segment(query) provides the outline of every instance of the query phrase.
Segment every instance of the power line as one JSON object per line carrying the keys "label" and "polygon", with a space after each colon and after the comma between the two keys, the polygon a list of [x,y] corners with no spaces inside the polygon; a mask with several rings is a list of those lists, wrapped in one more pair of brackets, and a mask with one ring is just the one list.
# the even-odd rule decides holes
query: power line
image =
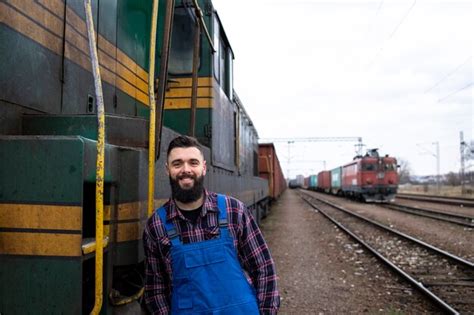
{"label": "power line", "polygon": [[388,41],[389,40],[390,40],[397,31],[398,29],[404,21],[416,4],[416,0],[414,0],[414,1],[411,7],[409,8],[404,16],[394,30],[389,37]]}
{"label": "power line", "polygon": [[453,70],[443,77],[431,87],[423,92],[426,93],[430,91],[437,86],[443,81],[450,76],[459,70],[468,60],[472,58],[472,56],[469,56],[466,60],[459,65]]}
{"label": "power line", "polygon": [[442,101],[451,97],[452,95],[456,94],[461,91],[473,85],[474,83],[474,82],[472,82],[467,85],[453,92],[442,98],[438,99],[438,103],[442,102]]}
{"label": "power line", "polygon": [[376,13],[376,17],[377,17],[383,4],[384,0],[381,0]]}
{"label": "power line", "polygon": [[[390,35],[387,40],[385,40],[383,44],[379,49],[376,54],[368,65],[369,68],[374,62],[382,51],[385,45],[385,43],[389,41],[394,35],[398,30],[399,28],[403,23],[409,14],[416,4],[416,0],[414,0],[413,4],[411,6],[407,11],[395,28]],[[380,4],[379,9],[381,5],[382,4]]]}

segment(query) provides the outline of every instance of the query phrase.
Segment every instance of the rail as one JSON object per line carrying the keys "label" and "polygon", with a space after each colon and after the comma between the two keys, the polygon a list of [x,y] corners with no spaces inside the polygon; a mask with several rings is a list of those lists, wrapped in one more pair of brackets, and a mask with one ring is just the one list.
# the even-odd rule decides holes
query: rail
{"label": "rail", "polygon": [[469,207],[474,207],[474,199],[470,198],[457,197],[441,196],[428,195],[414,194],[408,194],[398,193],[395,198],[423,201],[432,202],[451,205],[455,205]]}
{"label": "rail", "polygon": [[[385,263],[392,268],[403,277],[442,308],[446,312],[452,314],[459,314],[459,312],[443,300],[430,290],[422,283],[396,265],[367,243],[341,223],[332,217],[323,210],[305,197],[302,198],[312,207],[316,209],[343,230],[354,238]],[[377,227],[395,234],[424,247],[429,249],[437,254],[444,256],[454,263],[462,266],[471,272],[474,267],[474,263],[463,259],[417,239],[388,227],[365,217],[347,210],[339,206],[316,197],[304,192],[303,194],[311,198],[315,199],[324,204],[369,223],[373,224]],[[428,284],[428,286],[433,285],[435,286],[440,284]]]}
{"label": "rail", "polygon": [[470,216],[466,216],[450,213],[421,208],[397,204],[389,204],[385,205],[379,205],[382,207],[393,210],[412,214],[427,217],[434,219],[452,223],[473,228],[474,228],[474,217]]}

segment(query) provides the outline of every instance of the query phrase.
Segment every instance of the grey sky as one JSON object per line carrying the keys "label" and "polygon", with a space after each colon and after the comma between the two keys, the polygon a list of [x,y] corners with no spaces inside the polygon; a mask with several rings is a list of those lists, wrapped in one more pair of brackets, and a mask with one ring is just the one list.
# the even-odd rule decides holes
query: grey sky
{"label": "grey sky", "polygon": [[[472,1],[395,0],[367,1],[289,1],[242,0],[237,2],[213,0],[235,54],[234,69],[234,82],[235,88],[257,128],[260,138],[301,137],[361,136],[368,148],[379,147],[382,154],[388,154],[407,160],[415,174],[423,175],[436,173],[436,160],[429,152],[435,153],[434,141],[440,144],[441,172],[458,171],[460,166],[459,132],[463,131],[467,140],[473,139],[474,112],[473,65],[474,10]],[[290,175],[317,173],[324,167],[322,161],[326,161],[326,168],[332,168],[350,161],[354,154],[354,143],[302,143],[292,145],[290,153],[292,161]],[[277,149],[283,168],[287,171],[288,148],[286,144],[278,144]]]}

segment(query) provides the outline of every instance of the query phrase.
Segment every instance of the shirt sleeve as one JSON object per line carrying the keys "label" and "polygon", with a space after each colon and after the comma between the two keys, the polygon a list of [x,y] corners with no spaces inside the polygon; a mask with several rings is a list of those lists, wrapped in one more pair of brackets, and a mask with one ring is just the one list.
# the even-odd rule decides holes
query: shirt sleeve
{"label": "shirt sleeve", "polygon": [[242,215],[241,228],[238,245],[239,251],[239,255],[246,270],[251,278],[256,291],[259,305],[260,314],[276,314],[280,305],[280,296],[277,287],[277,277],[273,260],[268,247],[258,226],[247,208],[241,204],[242,210]]}
{"label": "shirt sleeve", "polygon": [[160,246],[156,236],[154,236],[152,231],[154,224],[148,224],[144,231],[143,239],[145,258],[145,303],[149,311],[153,314],[170,314],[170,283],[168,274],[167,274],[164,260]]}

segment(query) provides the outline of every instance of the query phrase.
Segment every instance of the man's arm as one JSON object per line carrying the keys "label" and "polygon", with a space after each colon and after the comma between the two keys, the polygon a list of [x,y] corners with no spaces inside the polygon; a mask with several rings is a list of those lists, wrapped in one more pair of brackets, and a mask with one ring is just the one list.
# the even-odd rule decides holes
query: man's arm
{"label": "man's arm", "polygon": [[260,313],[263,314],[276,314],[280,305],[280,298],[277,286],[277,278],[274,263],[267,245],[260,230],[248,209],[242,205],[243,209],[241,234],[239,236],[239,255],[245,268],[249,274],[256,290]]}
{"label": "man's arm", "polygon": [[160,248],[156,235],[149,229],[159,220],[157,220],[152,224],[147,224],[143,235],[143,239],[145,258],[145,302],[149,311],[153,314],[170,314],[170,283],[168,274],[167,274],[162,251]]}

